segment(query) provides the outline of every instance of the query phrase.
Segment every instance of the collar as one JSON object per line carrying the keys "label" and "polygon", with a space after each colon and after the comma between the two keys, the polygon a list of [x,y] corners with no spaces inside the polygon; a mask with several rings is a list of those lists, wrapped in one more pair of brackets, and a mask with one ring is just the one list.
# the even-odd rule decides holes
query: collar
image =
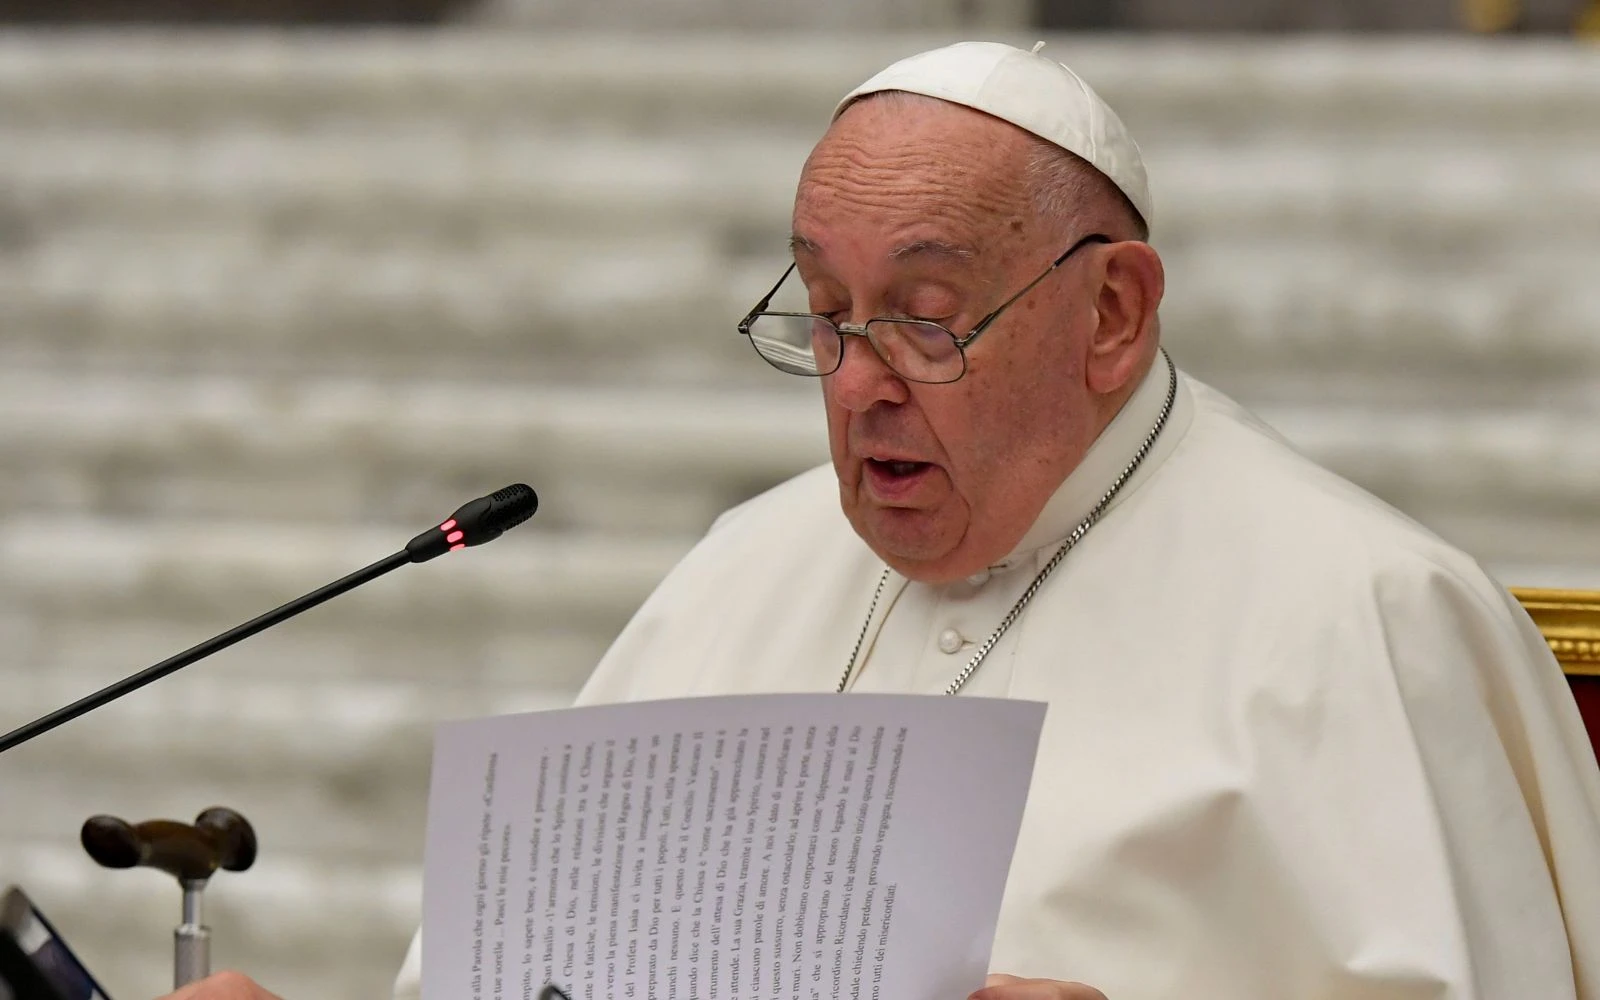
{"label": "collar", "polygon": [[[1168,390],[1173,364],[1163,348],[1140,385],[1097,438],[1076,467],[1046,502],[1037,518],[1014,549],[991,570],[1003,570],[1030,558],[1037,550],[1063,541],[1099,502],[1131,460],[1157,420]],[[1178,373],[1178,384],[1172,411],[1160,435],[1132,478],[1122,487],[1108,511],[1121,504],[1162,464],[1186,430],[1192,415],[1192,402],[1184,376]]]}

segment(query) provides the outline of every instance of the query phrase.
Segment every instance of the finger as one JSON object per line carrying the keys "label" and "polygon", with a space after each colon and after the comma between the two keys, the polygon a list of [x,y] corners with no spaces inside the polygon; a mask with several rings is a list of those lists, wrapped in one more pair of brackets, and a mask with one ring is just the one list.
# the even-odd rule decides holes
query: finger
{"label": "finger", "polygon": [[170,994],[158,999],[160,1000],[203,1000],[207,995],[215,996],[213,979],[209,978],[192,982]]}
{"label": "finger", "polygon": [[987,976],[985,983],[985,987],[991,987],[1025,982],[1021,977],[1005,974],[993,973]]}
{"label": "finger", "polygon": [[250,978],[239,972],[230,970],[216,973],[202,980],[192,983],[169,995],[161,1000],[280,1000],[253,982]]}

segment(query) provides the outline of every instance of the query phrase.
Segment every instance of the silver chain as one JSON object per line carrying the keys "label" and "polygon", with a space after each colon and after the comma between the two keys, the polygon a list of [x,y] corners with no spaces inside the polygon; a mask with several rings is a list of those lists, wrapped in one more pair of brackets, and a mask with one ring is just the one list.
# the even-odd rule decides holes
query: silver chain
{"label": "silver chain", "polygon": [[[1167,422],[1176,398],[1177,384],[1177,369],[1163,349],[1162,355],[1169,365],[1169,382],[1165,399],[1152,427],[1128,463],[1095,505],[1064,541],[1059,549],[1041,569],[994,630],[945,689],[945,694],[954,695],[959,692],[1003,636],[1018,619],[1047,579],[1108,509],[1113,500],[1145,459]],[[842,694],[847,689],[881,598],[891,574],[886,568],[879,580],[859,636],[835,691]]]}

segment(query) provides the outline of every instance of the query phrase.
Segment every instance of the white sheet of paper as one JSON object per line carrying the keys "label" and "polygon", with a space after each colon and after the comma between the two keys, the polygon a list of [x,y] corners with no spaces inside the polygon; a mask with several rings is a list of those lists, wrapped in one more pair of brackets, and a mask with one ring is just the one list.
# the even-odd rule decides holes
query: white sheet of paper
{"label": "white sheet of paper", "polygon": [[982,984],[1044,716],[1042,703],[941,696],[788,694],[702,698],[578,708],[445,724],[437,735],[430,794],[424,882],[423,1000],[536,1000],[545,983],[561,986],[576,1000],[815,1000],[847,997],[880,1000],[958,1000]]}

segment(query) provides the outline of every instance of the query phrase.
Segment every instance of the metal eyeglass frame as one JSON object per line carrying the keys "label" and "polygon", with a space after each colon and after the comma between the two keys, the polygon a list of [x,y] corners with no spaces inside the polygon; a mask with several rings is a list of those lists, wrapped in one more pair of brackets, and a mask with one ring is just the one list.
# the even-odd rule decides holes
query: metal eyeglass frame
{"label": "metal eyeglass frame", "polygon": [[[861,336],[888,368],[901,378],[926,384],[948,384],[960,380],[967,371],[965,349],[991,326],[1002,313],[1036,286],[1083,247],[1096,243],[1109,244],[1116,241],[1104,234],[1096,233],[1081,238],[1053,261],[1043,272],[981,319],[967,336],[961,337],[941,324],[932,321],[901,317],[876,317],[861,324],[841,324],[815,313],[767,312],[766,308],[797,265],[793,261],[774,286],[738,324],[738,331],[752,342],[752,347],[764,361],[781,371],[803,377],[822,377],[833,373],[841,366],[844,354],[844,336]],[[828,370],[811,373],[792,372],[779,367],[765,356],[756,346],[750,330],[754,322],[763,316],[816,320],[831,326],[841,343],[834,366]],[[875,322],[915,323],[937,328],[949,335],[961,360],[960,371],[951,378],[938,380],[915,379],[900,372],[882,355],[868,333],[868,327]]]}

